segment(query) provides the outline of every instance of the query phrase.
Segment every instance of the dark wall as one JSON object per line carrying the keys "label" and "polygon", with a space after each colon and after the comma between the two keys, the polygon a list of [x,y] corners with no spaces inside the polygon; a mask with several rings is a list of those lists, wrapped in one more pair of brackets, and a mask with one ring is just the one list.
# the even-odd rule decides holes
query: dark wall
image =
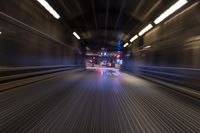
{"label": "dark wall", "polygon": [[[141,38],[134,42],[132,46],[129,50],[133,53],[134,60],[139,62],[143,62],[149,65],[169,66],[178,67],[200,68],[200,13],[200,6],[199,2],[195,3],[182,11],[163,23],[159,25],[149,32],[142,38]],[[143,39],[143,43],[141,47],[141,43],[139,43],[141,39],[142,39]],[[144,48],[147,46],[151,46],[151,48]]]}
{"label": "dark wall", "polygon": [[72,32],[62,21],[62,19],[57,20],[44,9],[37,1],[33,0],[20,2],[15,0],[4,0],[0,2],[0,30],[3,34],[0,34],[0,66],[26,66],[49,65],[79,64],[81,62],[79,57],[81,56],[79,50],[79,42],[72,36]]}

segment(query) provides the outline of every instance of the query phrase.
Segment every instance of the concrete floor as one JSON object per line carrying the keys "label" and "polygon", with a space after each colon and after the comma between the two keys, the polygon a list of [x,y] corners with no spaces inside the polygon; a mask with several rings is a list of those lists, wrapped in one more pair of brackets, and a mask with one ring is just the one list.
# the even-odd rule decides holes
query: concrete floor
{"label": "concrete floor", "polygon": [[0,93],[0,133],[26,133],[30,132],[35,133],[166,133],[200,133],[200,102],[175,92],[170,89],[143,79],[124,73],[117,71],[119,70],[106,69],[100,68],[102,69],[97,69],[82,71],[75,71],[69,72],[64,76],[60,76],[21,87],[6,91]]}

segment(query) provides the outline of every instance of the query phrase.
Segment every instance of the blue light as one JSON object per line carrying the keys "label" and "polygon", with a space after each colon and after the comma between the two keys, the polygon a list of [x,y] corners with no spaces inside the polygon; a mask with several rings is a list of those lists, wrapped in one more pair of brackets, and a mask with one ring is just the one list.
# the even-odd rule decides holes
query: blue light
{"label": "blue light", "polygon": [[121,66],[123,64],[123,60],[121,58],[120,62]]}
{"label": "blue light", "polygon": [[129,57],[130,57],[130,53],[128,53],[124,56]]}

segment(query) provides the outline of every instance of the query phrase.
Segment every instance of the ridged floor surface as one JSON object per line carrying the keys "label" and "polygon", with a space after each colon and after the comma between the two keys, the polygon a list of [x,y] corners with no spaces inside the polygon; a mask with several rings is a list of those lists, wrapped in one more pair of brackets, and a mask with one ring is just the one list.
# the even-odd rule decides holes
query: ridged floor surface
{"label": "ridged floor surface", "polygon": [[66,75],[57,77],[21,87],[6,91],[0,93],[0,133],[80,133],[200,133],[200,105],[199,101],[187,97],[170,90],[170,89],[142,79],[127,74],[112,70],[107,70],[100,69],[96,70],[76,71],[66,73]]}

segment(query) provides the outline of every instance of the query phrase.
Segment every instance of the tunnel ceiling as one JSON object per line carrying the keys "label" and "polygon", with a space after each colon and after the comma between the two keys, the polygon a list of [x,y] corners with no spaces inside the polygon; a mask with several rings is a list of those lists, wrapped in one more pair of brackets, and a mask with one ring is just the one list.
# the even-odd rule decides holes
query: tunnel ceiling
{"label": "tunnel ceiling", "polygon": [[82,44],[86,47],[89,47],[90,49],[97,50],[103,47],[108,48],[108,50],[114,51],[120,39],[123,43],[129,39],[137,32],[138,28],[149,22],[157,16],[163,11],[177,0],[48,0],[54,6],[61,16],[61,20],[69,26],[72,30],[77,32],[80,35]]}

